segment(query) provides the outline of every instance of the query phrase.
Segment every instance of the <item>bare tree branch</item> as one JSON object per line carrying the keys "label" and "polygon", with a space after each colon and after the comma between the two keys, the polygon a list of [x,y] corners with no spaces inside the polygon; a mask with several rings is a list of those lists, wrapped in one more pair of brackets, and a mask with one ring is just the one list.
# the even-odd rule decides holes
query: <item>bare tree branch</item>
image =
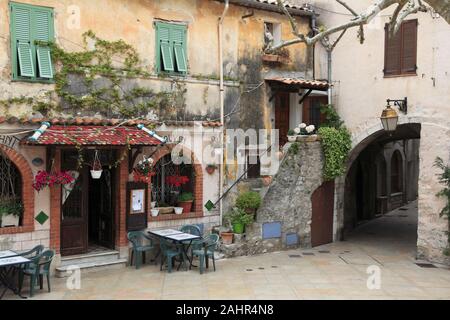
{"label": "bare tree branch", "polygon": [[398,4],[392,16],[389,28],[391,34],[395,34],[406,17],[417,12],[425,12],[431,9],[440,15],[450,24],[450,0],[377,0],[363,12],[358,14],[343,0],[335,0],[350,12],[354,17],[347,22],[316,33],[311,37],[299,32],[296,21],[290,13],[283,0],[277,0],[278,5],[288,18],[291,26],[292,32],[295,38],[281,42],[280,44],[267,46],[265,52],[270,52],[288,46],[299,43],[303,43],[310,47],[320,41],[326,44],[325,48],[334,48],[337,42],[331,45],[328,38],[331,34],[342,32],[337,41],[341,39],[345,31],[350,28],[359,27],[358,37],[361,43],[364,41],[364,31],[363,26],[370,23],[381,11],[395,4]]}

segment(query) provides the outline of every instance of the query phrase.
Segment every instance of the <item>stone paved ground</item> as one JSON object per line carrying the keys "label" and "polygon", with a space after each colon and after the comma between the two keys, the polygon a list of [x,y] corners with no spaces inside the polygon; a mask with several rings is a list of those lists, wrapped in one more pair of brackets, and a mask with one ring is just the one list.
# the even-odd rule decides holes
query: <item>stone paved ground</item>
{"label": "stone paved ground", "polygon": [[[188,272],[181,271],[170,274],[161,271],[155,265],[148,265],[139,270],[130,267],[123,269],[83,274],[81,290],[68,291],[65,286],[65,279],[53,279],[54,289],[51,293],[43,291],[35,295],[34,299],[450,299],[450,270],[439,268],[421,268],[414,263],[414,250],[417,213],[416,204],[412,203],[407,206],[408,210],[396,210],[381,218],[374,220],[363,225],[347,240],[307,250],[293,250],[256,256],[235,258],[217,261],[217,272],[209,272],[201,276],[196,269]],[[381,288],[377,290],[368,290],[366,284],[368,275],[366,271],[369,265],[378,265],[381,271]]]}

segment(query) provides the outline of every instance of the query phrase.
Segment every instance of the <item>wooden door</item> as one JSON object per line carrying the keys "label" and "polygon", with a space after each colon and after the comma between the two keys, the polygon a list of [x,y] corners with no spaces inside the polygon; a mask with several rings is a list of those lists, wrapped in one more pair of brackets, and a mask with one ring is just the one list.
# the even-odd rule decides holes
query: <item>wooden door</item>
{"label": "wooden door", "polygon": [[321,123],[325,122],[325,114],[320,113],[320,109],[322,105],[328,105],[328,100],[327,96],[309,96],[303,101],[302,112],[302,121],[308,125],[315,125],[316,129],[320,127]]}
{"label": "wooden door", "polygon": [[78,171],[78,177],[72,185],[67,185],[62,187],[61,204],[61,255],[71,255],[85,253],[88,247],[87,234],[87,212],[88,194],[87,190],[88,174],[88,170],[85,168]]}
{"label": "wooden door", "polygon": [[283,146],[287,141],[287,134],[289,130],[289,120],[290,116],[289,111],[289,93],[279,92],[281,93],[277,93],[275,103],[275,129],[279,129],[279,146]]}
{"label": "wooden door", "polygon": [[312,200],[312,212],[311,235],[311,244],[313,247],[329,243],[333,241],[333,226],[334,192],[334,181],[330,181],[322,184],[319,188],[315,190],[311,198]]}

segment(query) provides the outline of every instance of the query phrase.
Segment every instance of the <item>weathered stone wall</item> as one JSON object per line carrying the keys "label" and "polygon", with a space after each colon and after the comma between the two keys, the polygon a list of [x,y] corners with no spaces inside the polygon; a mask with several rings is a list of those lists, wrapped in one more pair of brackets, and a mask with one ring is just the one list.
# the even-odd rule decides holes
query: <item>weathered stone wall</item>
{"label": "weathered stone wall", "polygon": [[[222,245],[222,252],[227,256],[249,255],[280,250],[290,247],[286,243],[286,234],[298,234],[298,244],[291,246],[311,247],[311,222],[312,208],[311,197],[313,193],[323,182],[322,171],[324,160],[320,140],[310,137],[306,140],[300,137],[298,142],[285,144],[286,154],[279,169],[264,198],[262,205],[258,211],[256,222],[246,228],[246,233],[244,237],[235,239],[235,243],[231,245]],[[269,222],[281,222],[281,238],[263,239],[263,224]],[[298,152],[293,152],[291,146],[296,143],[298,147]]]}

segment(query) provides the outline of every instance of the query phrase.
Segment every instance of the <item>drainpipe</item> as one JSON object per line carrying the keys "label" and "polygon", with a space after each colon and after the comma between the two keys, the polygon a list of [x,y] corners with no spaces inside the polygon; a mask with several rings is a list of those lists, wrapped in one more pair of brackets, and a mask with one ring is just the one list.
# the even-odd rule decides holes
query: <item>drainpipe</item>
{"label": "drainpipe", "polygon": [[332,105],[332,50],[327,50],[327,54],[328,60],[327,64],[328,66],[328,86],[329,84],[328,91],[328,104]]}
{"label": "drainpipe", "polygon": [[[220,119],[222,126],[221,144],[222,146],[222,158],[220,163],[219,174],[219,197],[222,197],[223,189],[224,160],[224,134],[225,130],[224,121],[224,81],[223,58],[223,22],[226,14],[229,8],[229,0],[225,0],[225,6],[222,14],[219,19],[218,26],[219,48],[219,67],[220,85],[219,89],[220,111]],[[220,213],[220,224],[222,223],[223,211],[223,201],[224,200],[220,199],[219,207]]]}

